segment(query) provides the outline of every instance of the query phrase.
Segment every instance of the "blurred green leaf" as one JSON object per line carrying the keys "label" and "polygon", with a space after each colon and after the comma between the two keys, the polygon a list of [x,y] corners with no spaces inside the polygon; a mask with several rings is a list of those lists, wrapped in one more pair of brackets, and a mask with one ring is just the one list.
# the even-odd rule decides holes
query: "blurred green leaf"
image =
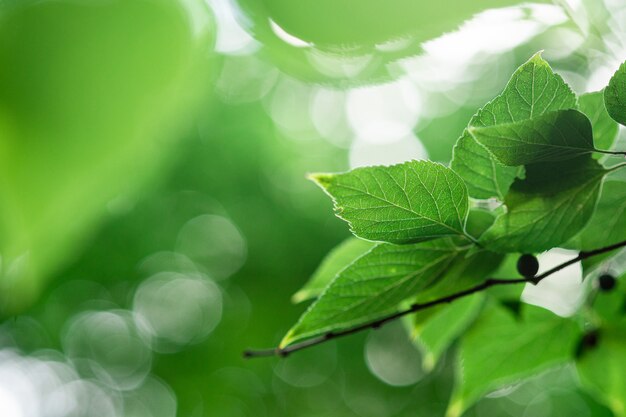
{"label": "blurred green leaf", "polygon": [[[241,20],[264,46],[263,53],[271,57],[272,61],[284,71],[298,77],[317,81],[356,84],[368,83],[390,77],[388,64],[421,53],[423,42],[433,39],[456,29],[465,21],[484,10],[526,4],[519,0],[482,0],[470,2],[463,0],[453,0],[443,3],[434,3],[421,0],[392,0],[384,4],[376,0],[301,0],[296,3],[289,0],[236,0],[242,12]],[[534,3],[548,3],[548,0],[535,0]]]}
{"label": "blurred green leaf", "polygon": [[376,243],[367,241],[354,237],[350,237],[343,242],[329,253],[324,259],[305,286],[292,296],[292,302],[297,303],[318,297],[322,292],[340,272],[374,247]]}
{"label": "blurred green leaf", "polygon": [[457,384],[447,413],[447,417],[455,417],[460,415],[477,400],[487,393],[517,382],[557,365],[565,363],[572,355],[579,332],[575,321],[559,317],[547,310],[529,305],[523,307],[521,316],[518,320],[507,310],[495,304],[484,310],[479,318],[462,339],[457,361]]}
{"label": "blurred green leaf", "polygon": [[478,315],[485,299],[485,295],[480,293],[457,300],[451,304],[443,306],[435,311],[424,320],[421,320],[419,314],[415,326],[414,332],[416,342],[424,354],[423,361],[423,366],[427,371],[431,371],[439,361],[441,357],[454,341],[471,325]]}
{"label": "blurred green leaf", "polygon": [[[516,71],[502,93],[482,108],[470,121],[469,127],[488,127],[500,124],[520,122],[553,111],[576,108],[577,104],[576,96],[560,76],[554,73],[547,62],[541,58],[541,54],[536,54]],[[466,130],[455,146],[451,166],[466,182],[470,196],[483,199],[495,197],[503,201],[518,172],[518,168],[505,167],[497,163],[485,148],[476,142]]]}
{"label": "blurred green leaf", "polygon": [[577,362],[577,368],[582,382],[590,391],[605,403],[619,417],[626,416],[626,322],[621,325],[601,330],[599,334],[599,346],[588,348]]}
{"label": "blurred green leaf", "polygon": [[470,127],[469,132],[475,140],[489,150],[499,162],[509,166],[527,165],[535,163],[560,161],[591,153],[594,149],[592,127],[588,118],[583,113],[570,109],[546,113],[521,122],[502,124],[486,127]]}
{"label": "blurred green leaf", "polygon": [[107,213],[112,211],[158,175],[162,164],[175,156],[174,146],[203,92],[212,71],[208,52],[214,37],[209,11],[199,1],[193,9],[194,22],[187,16],[195,0],[185,5],[175,0],[117,0],[102,2],[38,1],[3,2],[0,15],[0,251],[2,258],[0,277],[0,301],[2,313],[10,312],[33,301],[49,275],[77,255],[80,246]]}
{"label": "blurred green leaf", "polygon": [[181,128],[197,104],[211,70],[206,52],[214,40],[207,8],[193,9],[200,19],[195,23],[188,21],[187,7],[174,0],[129,0],[95,4],[70,1],[38,1],[4,2],[0,14],[0,183],[0,250],[3,260],[0,281],[2,308],[5,312],[30,303],[41,289],[44,279],[72,256],[85,238],[114,204],[131,195],[158,173],[158,167],[170,158]]}
{"label": "blurred green leaf", "polygon": [[469,205],[467,191],[462,179],[451,170],[440,164],[427,161],[412,161],[402,164],[386,167],[381,166],[361,168],[342,174],[315,174],[311,178],[334,199],[336,215],[350,223],[352,233],[366,239],[396,243],[405,243],[418,242],[444,236],[466,235],[464,229]]}

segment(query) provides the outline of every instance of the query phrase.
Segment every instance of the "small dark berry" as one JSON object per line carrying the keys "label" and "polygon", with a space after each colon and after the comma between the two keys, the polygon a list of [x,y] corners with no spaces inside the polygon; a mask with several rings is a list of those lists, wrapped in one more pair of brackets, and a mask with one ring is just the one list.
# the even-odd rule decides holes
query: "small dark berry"
{"label": "small dark berry", "polygon": [[602,274],[598,279],[599,287],[602,291],[607,292],[608,292],[614,289],[616,285],[616,278],[609,274]]}
{"label": "small dark berry", "polygon": [[576,358],[582,357],[584,353],[597,347],[599,341],[600,335],[598,330],[592,330],[583,335],[583,336],[580,340],[577,347],[576,352]]}
{"label": "small dark berry", "polygon": [[530,278],[534,277],[537,273],[539,268],[539,263],[536,257],[532,255],[528,254],[523,254],[518,260],[517,265],[517,269],[520,274],[525,277]]}

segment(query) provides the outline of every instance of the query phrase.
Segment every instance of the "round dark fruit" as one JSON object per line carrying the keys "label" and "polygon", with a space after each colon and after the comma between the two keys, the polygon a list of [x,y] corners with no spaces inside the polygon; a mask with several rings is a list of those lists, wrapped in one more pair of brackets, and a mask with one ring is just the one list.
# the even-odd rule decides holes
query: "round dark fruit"
{"label": "round dark fruit", "polygon": [[539,267],[539,263],[536,257],[530,254],[523,254],[518,260],[517,265],[517,269],[520,275],[529,278],[533,277],[537,274]]}
{"label": "round dark fruit", "polygon": [[598,279],[599,286],[600,290],[606,292],[610,291],[614,289],[617,283],[615,277],[609,274],[602,274]]}

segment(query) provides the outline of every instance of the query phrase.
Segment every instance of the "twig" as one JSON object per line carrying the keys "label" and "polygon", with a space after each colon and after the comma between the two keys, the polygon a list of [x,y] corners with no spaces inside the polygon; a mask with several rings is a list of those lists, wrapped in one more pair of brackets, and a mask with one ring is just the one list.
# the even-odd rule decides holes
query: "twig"
{"label": "twig", "polygon": [[626,246],[626,240],[606,247],[590,251],[581,252],[574,258],[558,265],[541,274],[533,277],[513,279],[497,279],[491,278],[478,285],[470,288],[429,302],[412,304],[409,308],[381,318],[374,321],[367,322],[358,326],[351,328],[332,332],[291,345],[284,348],[278,348],[259,350],[247,350],[242,354],[246,358],[251,358],[275,356],[285,357],[294,352],[308,348],[325,342],[333,339],[356,333],[371,328],[378,328],[383,325],[406,315],[442,304],[450,303],[456,300],[487,289],[491,287],[503,285],[511,285],[527,283],[531,283],[535,285],[551,275],[569,266],[588,258],[609,252]]}

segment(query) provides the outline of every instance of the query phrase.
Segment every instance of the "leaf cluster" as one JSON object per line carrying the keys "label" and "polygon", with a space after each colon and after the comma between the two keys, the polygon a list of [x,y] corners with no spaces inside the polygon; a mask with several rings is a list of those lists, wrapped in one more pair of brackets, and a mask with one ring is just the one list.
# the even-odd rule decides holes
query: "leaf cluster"
{"label": "leaf cluster", "polygon": [[[497,291],[490,286],[506,282],[535,284],[552,272],[533,281],[533,276],[522,278],[514,267],[521,254],[538,254],[558,247],[580,251],[585,277],[614,265],[615,252],[594,259],[584,253],[626,241],[626,182],[613,174],[625,165],[616,160],[625,153],[614,150],[619,124],[626,125],[626,64],[620,68],[604,91],[578,96],[538,53],[515,72],[503,92],[476,112],[458,139],[450,166],[428,161],[410,161],[397,165],[359,168],[345,173],[311,175],[312,179],[332,198],[336,215],[348,223],[353,236],[330,254],[308,284],[294,296],[295,301],[316,299],[284,338],[278,350],[318,337],[326,338],[387,321],[413,311],[408,331],[424,354],[426,370],[432,370],[443,355],[455,344],[457,381],[447,414],[456,417],[488,393],[558,365],[576,361],[581,381],[618,415],[626,415],[626,351],[625,278],[618,279],[611,293],[598,291],[598,285],[587,285],[588,300],[573,317],[561,317],[540,307],[520,303],[521,289]],[[589,353],[577,345],[591,329],[599,335],[597,345]],[[599,304],[601,298],[611,297],[611,303]],[[407,309],[407,305],[433,307]]]}

